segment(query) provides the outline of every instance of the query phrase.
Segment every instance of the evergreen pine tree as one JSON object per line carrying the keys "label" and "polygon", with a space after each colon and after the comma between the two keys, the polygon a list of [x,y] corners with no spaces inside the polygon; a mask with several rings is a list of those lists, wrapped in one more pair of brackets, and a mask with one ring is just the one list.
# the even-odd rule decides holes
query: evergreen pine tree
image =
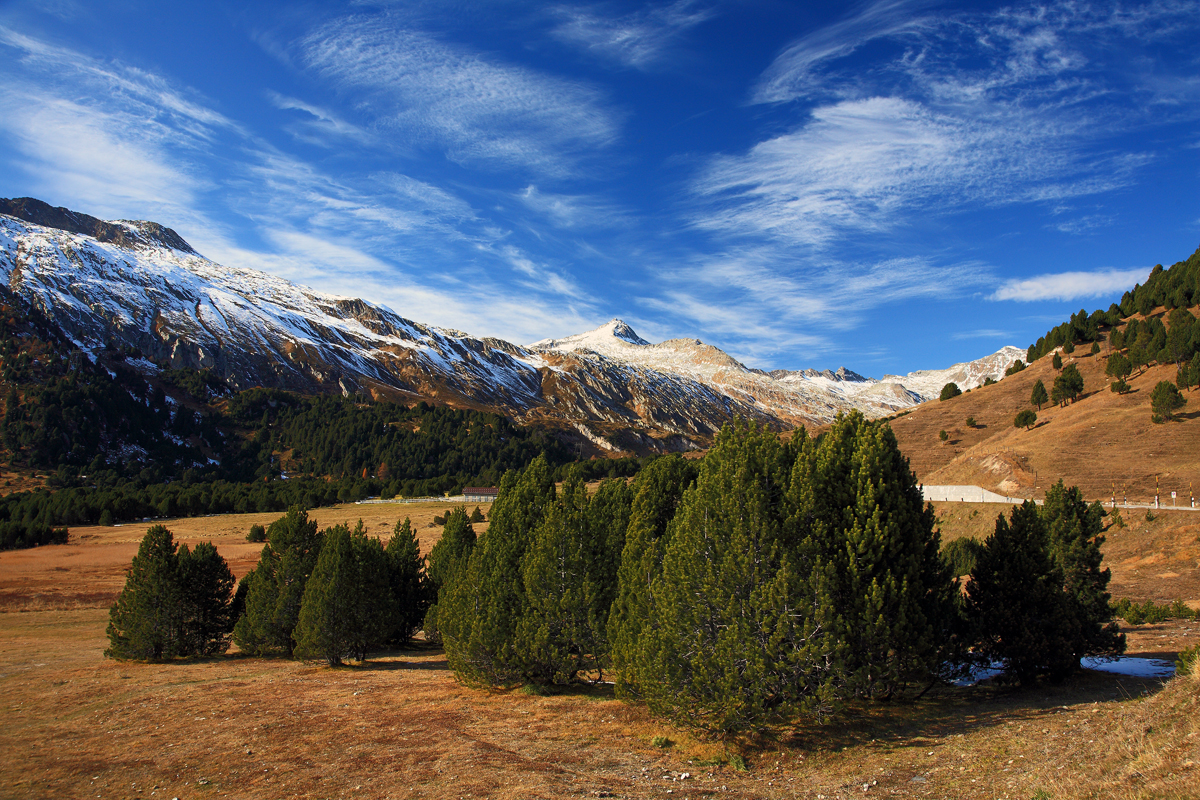
{"label": "evergreen pine tree", "polygon": [[597,627],[599,640],[602,644],[602,664],[607,667],[609,651],[607,624],[618,589],[619,571],[632,509],[634,491],[624,478],[611,478],[603,481],[589,500],[587,512],[587,525],[589,532],[589,560],[592,565],[599,594],[595,612],[599,617],[591,623]]}
{"label": "evergreen pine tree", "polygon": [[[1189,373],[1189,380],[1192,387],[1200,387],[1200,350],[1193,357],[1190,364]],[[1200,335],[1200,325],[1195,326],[1196,332],[1194,335]]]}
{"label": "evergreen pine tree", "polygon": [[1063,576],[1051,557],[1048,533],[1037,507],[1031,500],[1012,509],[1010,521],[999,515],[994,533],[988,537],[979,553],[967,592],[967,615],[975,633],[977,657],[1002,663],[1007,674],[1024,684],[1032,683],[1039,675],[1048,674],[1052,680],[1060,680],[1079,666],[1073,644],[1074,619],[1063,587]]}
{"label": "evergreen pine tree", "polygon": [[675,454],[654,460],[639,472],[632,487],[634,495],[618,572],[616,595],[611,607],[607,629],[612,665],[616,674],[616,689],[618,696],[629,698],[640,697],[643,681],[638,670],[639,664],[652,660],[641,651],[652,639],[642,633],[653,618],[651,587],[660,572],[668,524],[674,516],[683,493],[694,480],[696,473],[693,463]]}
{"label": "evergreen pine tree", "polygon": [[459,678],[469,682],[495,685],[513,682],[521,678],[521,659],[512,646],[515,628],[525,611],[526,599],[521,572],[521,562],[547,507],[555,498],[554,480],[544,456],[539,454],[520,474],[509,470],[502,479],[497,498],[492,507],[489,529],[472,550],[466,569],[459,570],[440,594],[437,615],[438,627],[445,646],[449,664]]}
{"label": "evergreen pine tree", "polygon": [[599,627],[601,596],[593,537],[588,522],[588,499],[586,489],[577,471],[573,471],[564,483],[557,499],[547,507],[546,514],[522,560],[521,570],[526,600],[524,612],[515,629],[513,643],[524,679],[539,685],[571,683],[578,672],[598,669],[603,651],[603,629]]}
{"label": "evergreen pine tree", "polygon": [[1036,405],[1039,411],[1040,411],[1043,404],[1050,401],[1044,384],[1042,380],[1038,379],[1033,387],[1030,400],[1031,404]]}
{"label": "evergreen pine tree", "polygon": [[1153,422],[1161,422],[1173,419],[1174,412],[1186,404],[1186,400],[1175,385],[1169,381],[1160,381],[1155,387],[1151,395],[1152,418]]}
{"label": "evergreen pine tree", "polygon": [[1061,479],[1046,492],[1044,505],[1039,509],[1048,529],[1051,553],[1064,581],[1064,589],[1075,617],[1074,654],[1077,659],[1087,656],[1116,655],[1124,651],[1124,638],[1115,622],[1111,622],[1110,594],[1106,591],[1112,572],[1102,568],[1103,510],[1099,503],[1088,505],[1077,487],[1065,488]]}
{"label": "evergreen pine tree", "polygon": [[308,520],[307,511],[299,507],[292,507],[286,516],[275,521],[267,528],[268,544],[263,550],[257,567],[247,576],[248,586],[245,613],[235,626],[233,639],[243,651],[255,654],[281,652],[289,656],[293,653],[295,642],[292,635],[298,619],[306,584],[321,550],[322,534],[318,532],[316,521]]}
{"label": "evergreen pine tree", "polygon": [[180,640],[180,620],[181,592],[176,548],[172,533],[163,525],[155,525],[147,531],[130,566],[124,588],[110,611],[110,619],[107,629],[110,646],[105,652],[106,656],[118,659],[156,660],[182,655],[183,644]]}
{"label": "evergreen pine tree", "polygon": [[458,507],[447,514],[442,535],[429,554],[427,573],[435,596],[446,585],[453,574],[461,567],[466,565],[477,538],[464,507]]}
{"label": "evergreen pine tree", "polygon": [[410,520],[406,518],[397,522],[386,549],[389,567],[390,584],[396,607],[393,642],[402,647],[410,643],[414,634],[421,626],[430,603],[431,593],[425,570],[425,560],[420,553],[418,541],[412,529]]}
{"label": "evergreen pine tree", "polygon": [[226,562],[210,542],[203,542],[190,551],[186,544],[179,547],[177,557],[180,586],[180,627],[181,651],[186,654],[209,656],[223,653],[228,649],[233,625],[231,598],[235,580]]}
{"label": "evergreen pine tree", "polygon": [[1052,367],[1057,370],[1061,369],[1063,364],[1061,356],[1058,352],[1055,352],[1052,358]]}
{"label": "evergreen pine tree", "polygon": [[790,504],[794,510],[789,532],[790,540],[808,542],[799,549],[812,555],[812,580],[821,582],[812,592],[830,604],[828,631],[839,644],[836,656],[842,691],[869,697],[891,697],[913,679],[926,680],[939,671],[943,648],[954,620],[952,578],[941,558],[932,507],[924,503],[920,488],[889,426],[874,424],[856,412],[839,417],[820,442],[808,441],[792,472]]}
{"label": "evergreen pine tree", "polygon": [[802,577],[783,539],[783,500],[790,471],[790,453],[769,430],[726,425],[702,463],[695,485],[685,492],[669,528],[660,575],[652,581],[653,606],[642,636],[649,640],[640,650],[639,686],[652,712],[679,722],[723,733],[759,728],[774,716],[792,713],[802,701],[819,702],[814,696],[800,697],[823,670],[826,658],[814,619],[797,603]]}

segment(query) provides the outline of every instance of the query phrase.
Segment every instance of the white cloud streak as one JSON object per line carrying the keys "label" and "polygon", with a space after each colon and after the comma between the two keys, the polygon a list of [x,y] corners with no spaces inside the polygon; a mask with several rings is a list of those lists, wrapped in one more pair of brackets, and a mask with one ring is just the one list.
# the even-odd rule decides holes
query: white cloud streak
{"label": "white cloud streak", "polygon": [[381,132],[408,137],[428,147],[442,148],[449,159],[464,164],[494,168],[525,168],[540,174],[563,176],[574,172],[579,160],[611,145],[618,136],[618,121],[600,93],[592,87],[486,57],[461,46],[443,42],[426,33],[403,28],[388,17],[355,17],[337,21],[312,32],[299,43],[300,62],[321,78],[355,99],[362,112],[372,116]]}
{"label": "white cloud streak", "polygon": [[999,286],[989,298],[996,301],[1010,300],[1029,302],[1048,300],[1068,301],[1077,299],[1109,296],[1129,290],[1137,282],[1144,281],[1148,274],[1145,268],[1111,269],[1086,272],[1082,271],[1040,275],[1030,278],[1008,280]]}
{"label": "white cloud streak", "polygon": [[678,0],[672,4],[655,6],[622,16],[615,16],[605,10],[595,10],[564,6],[555,7],[552,12],[560,21],[551,32],[552,36],[566,43],[579,46],[605,60],[635,69],[646,70],[662,65],[677,42],[686,31],[712,18],[716,14],[711,8],[703,7],[693,0]]}

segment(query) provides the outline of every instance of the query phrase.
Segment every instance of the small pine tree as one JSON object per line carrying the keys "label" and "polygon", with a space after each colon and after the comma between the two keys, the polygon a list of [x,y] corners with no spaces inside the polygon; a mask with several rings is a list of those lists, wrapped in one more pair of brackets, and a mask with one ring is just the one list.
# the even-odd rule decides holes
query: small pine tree
{"label": "small pine tree", "polygon": [[944,430],[940,430],[938,435],[940,440],[944,443],[949,440],[949,435],[947,431],[943,429]]}
{"label": "small pine tree", "polygon": [[941,391],[939,398],[940,401],[945,401],[961,395],[962,393],[960,388],[956,383],[950,382],[945,385]]}
{"label": "small pine tree", "polygon": [[976,427],[976,419],[972,416],[968,416],[965,423],[967,427],[972,429]]}
{"label": "small pine tree", "polygon": [[1093,355],[1099,354],[1101,350],[1100,346],[1098,342],[1093,342],[1089,352]]}
{"label": "small pine tree", "polygon": [[247,535],[246,540],[252,543],[261,543],[266,541],[266,530],[264,526],[256,523],[251,526]]}
{"label": "small pine tree", "polygon": [[1049,397],[1042,379],[1038,379],[1034,385],[1032,391],[1030,401],[1040,411],[1043,404],[1049,401]]}
{"label": "small pine tree", "polygon": [[1014,427],[1023,428],[1030,430],[1037,421],[1037,413],[1030,409],[1025,409],[1017,413],[1014,422]]}
{"label": "small pine tree", "polygon": [[476,506],[472,512],[469,520],[472,524],[484,522],[485,518],[478,505]]}
{"label": "small pine tree", "polygon": [[154,525],[144,536],[127,574],[126,584],[111,610],[107,633],[110,644],[104,655],[118,659],[157,660],[180,655],[183,648],[179,638],[179,624],[181,596],[176,546],[171,532],[163,525]]}
{"label": "small pine tree", "polygon": [[1109,356],[1106,366],[1106,375],[1120,379],[1127,377],[1132,373],[1132,365],[1130,359],[1118,352]]}
{"label": "small pine tree", "polygon": [[254,654],[281,652],[290,656],[296,646],[293,636],[303,598],[306,583],[319,555],[322,539],[316,521],[308,519],[307,511],[297,506],[290,509],[287,515],[273,522],[267,529],[268,542],[261,553],[259,563],[247,577],[246,611],[234,628],[234,641],[243,651]]}
{"label": "small pine tree", "polygon": [[[1193,388],[1200,387],[1200,347],[1197,352],[1193,357],[1190,364],[1189,373],[1189,380],[1190,384]],[[1194,336],[1200,336],[1200,325],[1196,325]]]}
{"label": "small pine tree", "polygon": [[1058,352],[1055,352],[1052,358],[1052,366],[1055,370],[1059,370],[1063,367],[1063,362],[1061,356]]}
{"label": "small pine tree", "polygon": [[1114,393],[1123,394],[1131,389],[1123,377],[1112,383],[1110,386],[1110,390]]}
{"label": "small pine tree", "polygon": [[1064,344],[1062,349],[1064,353],[1069,354],[1067,355],[1073,354],[1075,350],[1075,346],[1072,340],[1068,339]]}
{"label": "small pine tree", "polygon": [[1014,506],[1009,521],[998,515],[994,533],[988,537],[979,553],[967,592],[966,612],[975,633],[977,657],[1000,662],[1008,675],[1025,684],[1031,684],[1041,674],[1059,681],[1079,666],[1072,642],[1074,622],[1063,587],[1063,576],[1051,557],[1046,527],[1035,504],[1029,500],[1021,506]]}
{"label": "small pine tree", "polygon": [[1183,391],[1190,388],[1190,364],[1185,361],[1179,364],[1177,369],[1176,384],[1179,390]]}
{"label": "small pine tree", "polygon": [[1162,422],[1173,419],[1174,412],[1185,405],[1187,401],[1182,396],[1177,387],[1169,381],[1160,381],[1155,387],[1151,395],[1152,418],[1153,422]]}
{"label": "small pine tree", "polygon": [[417,539],[412,529],[411,521],[407,518],[397,522],[385,551],[388,561],[391,591],[396,602],[396,611],[393,642],[399,646],[407,646],[416,632],[421,627],[429,606],[432,593],[425,573],[425,559],[421,556]]}

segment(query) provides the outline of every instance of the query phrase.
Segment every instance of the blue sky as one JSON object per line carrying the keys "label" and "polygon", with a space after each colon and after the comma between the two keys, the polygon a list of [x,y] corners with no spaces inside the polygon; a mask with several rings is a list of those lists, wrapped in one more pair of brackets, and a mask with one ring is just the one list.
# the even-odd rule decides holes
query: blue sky
{"label": "blue sky", "polygon": [[383,303],[408,318],[521,343],[575,333],[620,316],[648,340],[695,336],[761,368],[848,367],[875,377],[976,358],[1010,343],[1023,347],[1076,309],[1106,307],[1154,265],[1185,259],[1200,243],[1200,2],[1014,4],[709,2],[536,4],[514,2],[202,3],[0,0],[0,196],[34,196],[100,217],[153,219],[176,229],[202,253],[220,263],[258,268],[320,289]]}

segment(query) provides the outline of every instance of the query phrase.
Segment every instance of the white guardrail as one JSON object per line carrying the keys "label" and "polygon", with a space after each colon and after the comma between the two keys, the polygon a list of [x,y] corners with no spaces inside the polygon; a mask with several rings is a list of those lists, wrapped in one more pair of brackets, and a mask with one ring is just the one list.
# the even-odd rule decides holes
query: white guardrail
{"label": "white guardrail", "polygon": [[354,502],[358,505],[373,504],[402,504],[425,503],[455,503],[462,504],[467,502],[464,495],[456,495],[454,496],[434,496],[410,498],[391,498],[387,499],[371,498]]}
{"label": "white guardrail", "polygon": [[[1022,504],[1027,498],[1010,497],[986,490],[981,487],[972,485],[944,485],[932,486],[924,485],[922,489],[924,500],[936,502],[960,502]],[[1199,511],[1200,509],[1191,507],[1189,498],[1184,498],[1181,504],[1177,498],[1164,499],[1160,498],[1159,504],[1134,502],[1119,502],[1115,505],[1121,508],[1142,508],[1156,510]],[[1112,508],[1111,499],[1100,499],[1101,504],[1106,508]],[[1038,499],[1034,501],[1039,505],[1043,504],[1044,500]]]}

